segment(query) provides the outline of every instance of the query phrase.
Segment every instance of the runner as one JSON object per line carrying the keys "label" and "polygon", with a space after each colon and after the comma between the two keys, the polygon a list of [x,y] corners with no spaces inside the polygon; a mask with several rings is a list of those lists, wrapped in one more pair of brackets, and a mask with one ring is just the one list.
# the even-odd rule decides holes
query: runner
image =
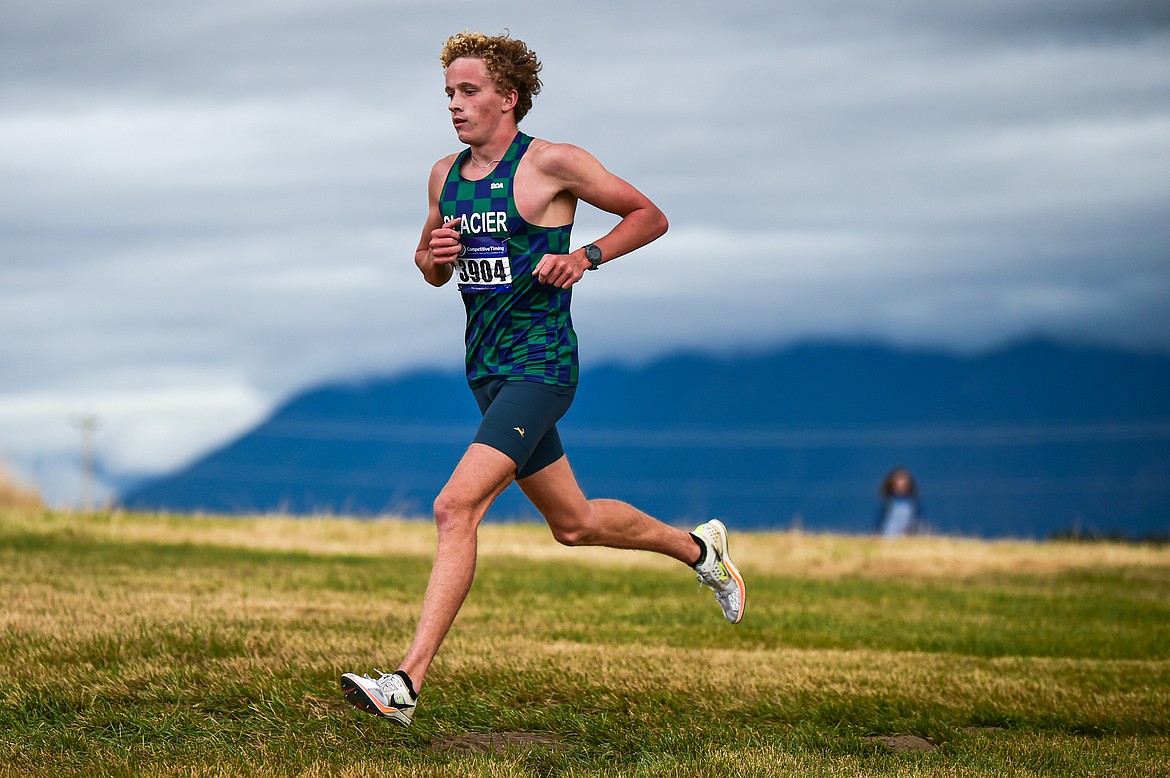
{"label": "runner", "polygon": [[[660,237],[667,230],[667,218],[650,200],[584,150],[527,136],[517,129],[541,87],[539,60],[522,40],[464,32],[448,39],[441,55],[452,122],[459,140],[468,147],[435,163],[429,178],[429,210],[414,260],[428,283],[439,287],[455,279],[466,305],[466,378],[484,416],[476,436],[433,505],[439,543],[416,634],[397,672],[376,678],[346,672],[340,679],[346,699],[362,710],[410,725],[426,673],[471,587],[476,565],[477,528],[491,504],[514,480],[546,520],[556,540],[568,546],[602,546],[660,552],[692,567],[699,581],[712,589],[729,622],[740,622],[746,597],[742,578],[729,557],[726,527],[716,519],[703,523],[691,533],[667,525],[622,501],[585,498],[568,463],[555,425],[572,403],[578,380],[577,341],[570,318],[571,290],[587,273]],[[570,250],[570,232],[579,200],[621,218],[608,234],[581,248]]]}

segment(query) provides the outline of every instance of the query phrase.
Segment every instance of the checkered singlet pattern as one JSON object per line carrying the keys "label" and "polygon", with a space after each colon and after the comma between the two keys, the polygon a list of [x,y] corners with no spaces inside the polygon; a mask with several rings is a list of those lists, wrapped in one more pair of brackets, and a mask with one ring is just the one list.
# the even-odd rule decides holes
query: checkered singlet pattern
{"label": "checkered singlet pattern", "polygon": [[454,273],[466,307],[466,363],[468,383],[474,387],[492,378],[533,381],[562,386],[576,386],[578,379],[577,340],[570,317],[571,292],[541,283],[530,274],[545,253],[569,253],[571,225],[549,228],[529,224],[518,214],[513,191],[515,171],[533,139],[519,132],[491,174],[480,181],[468,181],[459,172],[471,149],[460,153],[448,174],[440,196],[440,209],[444,222],[458,216],[463,249]]}

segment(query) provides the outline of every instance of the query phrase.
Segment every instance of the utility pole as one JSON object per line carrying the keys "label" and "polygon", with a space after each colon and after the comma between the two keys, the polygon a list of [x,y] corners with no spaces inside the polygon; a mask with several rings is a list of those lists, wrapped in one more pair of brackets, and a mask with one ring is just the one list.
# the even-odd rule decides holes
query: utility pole
{"label": "utility pole", "polygon": [[78,428],[81,434],[82,468],[82,508],[87,513],[92,512],[94,507],[94,493],[96,461],[95,442],[95,435],[98,424],[97,415],[87,414],[74,419],[74,426]]}

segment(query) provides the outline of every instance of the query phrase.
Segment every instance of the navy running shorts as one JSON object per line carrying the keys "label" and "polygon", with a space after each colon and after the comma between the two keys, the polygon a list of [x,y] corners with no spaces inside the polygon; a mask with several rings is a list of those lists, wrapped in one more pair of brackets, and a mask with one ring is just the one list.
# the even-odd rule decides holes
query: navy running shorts
{"label": "navy running shorts", "polygon": [[575,388],[551,385],[523,380],[508,380],[499,378],[471,388],[483,415],[483,419],[473,442],[486,445],[507,455],[516,463],[518,480],[533,475],[565,455],[556,425],[569,408],[575,395]]}

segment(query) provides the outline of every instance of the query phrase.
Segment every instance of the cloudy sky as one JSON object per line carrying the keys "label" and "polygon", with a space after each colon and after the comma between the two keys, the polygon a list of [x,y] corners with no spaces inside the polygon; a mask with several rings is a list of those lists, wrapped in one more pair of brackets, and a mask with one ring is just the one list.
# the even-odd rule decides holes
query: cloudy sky
{"label": "cloudy sky", "polygon": [[[590,4],[400,0],[237,0],[225,4],[155,0],[17,0],[6,5],[0,56],[0,458],[57,504],[78,500],[79,418],[96,416],[98,456],[112,472],[155,472],[175,467],[258,421],[284,398],[319,381],[460,363],[463,310],[454,289],[430,289],[413,267],[430,165],[458,146],[448,119],[438,52],[448,34],[466,29],[513,33],[539,52],[545,88],[522,127],[530,134],[583,146],[658,202],[671,219],[671,232],[657,243],[588,277],[576,291],[575,315],[586,365],[604,360],[640,361],[678,348],[751,349],[811,338],[862,338],[969,351],[1036,333],[1162,353],[1170,351],[1170,8],[1162,0],[794,1],[598,0]],[[582,212],[575,231],[577,246],[609,229],[611,218]]]}

